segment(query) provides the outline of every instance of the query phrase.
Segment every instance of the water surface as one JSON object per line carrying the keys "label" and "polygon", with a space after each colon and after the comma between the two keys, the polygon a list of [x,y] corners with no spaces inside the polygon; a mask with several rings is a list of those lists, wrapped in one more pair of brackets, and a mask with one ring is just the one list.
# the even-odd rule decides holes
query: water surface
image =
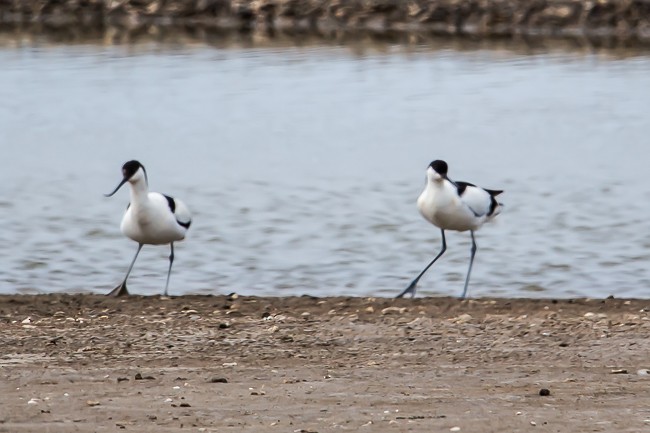
{"label": "water surface", "polygon": [[[341,47],[217,48],[200,44],[123,46],[20,44],[0,47],[0,145],[3,163],[0,172],[0,293],[81,291],[103,293],[121,280],[137,245],[120,234],[119,221],[129,198],[126,190],[105,199],[120,179],[120,166],[132,158],[146,164],[151,188],[183,199],[195,215],[187,241],[177,244],[170,293],[239,293],[253,295],[393,295],[402,290],[440,248],[440,232],[420,217],[415,206],[429,161],[447,159],[452,178],[504,190],[505,213],[477,233],[478,250],[469,295],[555,297],[590,296],[650,297],[650,186],[645,179],[650,155],[647,136],[650,130],[650,57],[618,58],[614,55],[555,53],[525,55],[499,50],[465,51],[392,46],[362,51]],[[420,282],[420,295],[460,295],[469,255],[469,233],[449,233],[447,253]],[[161,294],[167,270],[168,247],[144,247],[129,283],[132,293]]]}

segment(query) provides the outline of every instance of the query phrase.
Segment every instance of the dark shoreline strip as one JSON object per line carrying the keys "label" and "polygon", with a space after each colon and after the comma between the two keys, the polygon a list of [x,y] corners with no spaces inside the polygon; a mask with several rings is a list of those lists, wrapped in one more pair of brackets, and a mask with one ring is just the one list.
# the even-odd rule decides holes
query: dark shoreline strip
{"label": "dark shoreline strip", "polygon": [[35,0],[31,1],[11,0],[0,0],[0,27],[12,24],[28,25],[37,23],[54,27],[77,26],[95,27],[114,26],[133,28],[148,25],[203,27],[236,30],[247,32],[297,31],[311,33],[340,31],[403,32],[420,32],[443,35],[471,35],[484,38],[524,36],[541,37],[593,37],[640,41],[644,44],[650,44],[650,1],[644,0],[356,0]]}

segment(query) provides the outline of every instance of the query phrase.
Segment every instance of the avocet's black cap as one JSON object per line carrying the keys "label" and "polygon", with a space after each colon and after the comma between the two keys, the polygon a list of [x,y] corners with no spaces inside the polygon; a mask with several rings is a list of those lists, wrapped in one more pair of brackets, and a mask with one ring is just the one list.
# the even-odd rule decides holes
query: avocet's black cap
{"label": "avocet's black cap", "polygon": [[143,168],[144,171],[144,167],[139,161],[135,160],[132,160],[125,163],[122,168],[122,171],[124,179],[128,180],[129,179],[137,172],[139,168]]}
{"label": "avocet's black cap", "polygon": [[127,162],[122,166],[122,170],[123,178],[116,188],[109,194],[105,194],[106,197],[109,197],[113,195],[127,182],[130,180],[141,167],[143,171],[145,176],[145,181],[148,185],[148,180],[146,170],[140,162],[136,160],[132,160]]}
{"label": "avocet's black cap", "polygon": [[432,162],[431,161],[430,167],[435,171],[442,176],[446,176],[448,171],[448,166],[446,162],[442,160],[436,160]]}

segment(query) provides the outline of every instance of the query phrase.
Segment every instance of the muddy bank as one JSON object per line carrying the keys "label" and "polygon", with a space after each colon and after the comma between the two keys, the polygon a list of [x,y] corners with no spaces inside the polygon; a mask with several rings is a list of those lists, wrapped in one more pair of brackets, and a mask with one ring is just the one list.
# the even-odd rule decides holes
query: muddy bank
{"label": "muddy bank", "polygon": [[[279,298],[186,296],[177,298],[137,297],[116,300],[92,295],[39,295],[35,296],[0,296],[0,375],[0,432],[56,431],[170,431],[307,432],[362,431],[385,432],[418,431],[517,431],[570,432],[593,431],[639,432],[650,426],[649,404],[650,300],[564,300],[488,299],[461,301],[449,297],[406,300],[362,298]],[[546,388],[551,395],[539,395]]]}
{"label": "muddy bank", "polygon": [[613,37],[620,39],[650,40],[650,3],[644,0],[603,0],[599,1],[579,0],[412,0],[408,1],[392,0],[86,0],[36,0],[27,2],[18,0],[0,0],[0,23],[40,23],[56,26],[84,25],[94,27],[110,25],[137,27],[147,24],[198,26],[249,31],[277,31],[326,32],[330,31],[423,32],[446,35],[470,34],[480,36],[549,35]]}

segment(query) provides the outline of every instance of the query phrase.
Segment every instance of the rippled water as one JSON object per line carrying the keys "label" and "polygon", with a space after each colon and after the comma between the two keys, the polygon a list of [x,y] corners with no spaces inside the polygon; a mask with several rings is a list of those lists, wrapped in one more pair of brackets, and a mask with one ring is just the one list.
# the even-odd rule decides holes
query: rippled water
{"label": "rippled water", "polygon": [[[361,52],[339,47],[253,49],[195,46],[1,46],[0,50],[0,145],[3,163],[0,172],[0,293],[83,291],[103,293],[120,281],[137,246],[121,235],[118,224],[129,197],[125,189],[110,199],[101,196],[118,184],[122,162],[136,157],[147,166],[151,188],[183,199],[195,215],[187,241],[178,244],[170,293],[208,293],[350,295],[393,296],[403,289],[440,248],[439,231],[420,217],[414,203],[423,186],[425,168],[432,159],[447,159],[452,178],[504,190],[505,213],[477,233],[478,251],[470,289],[471,296],[650,296],[650,185],[646,180],[650,158],[650,57],[617,58],[592,54],[556,54],[522,55],[496,50],[460,51],[392,46]],[[460,295],[469,255],[469,234],[449,233],[447,253],[420,282],[419,294]],[[133,293],[161,294],[167,270],[168,247],[144,247],[128,285]]]}

